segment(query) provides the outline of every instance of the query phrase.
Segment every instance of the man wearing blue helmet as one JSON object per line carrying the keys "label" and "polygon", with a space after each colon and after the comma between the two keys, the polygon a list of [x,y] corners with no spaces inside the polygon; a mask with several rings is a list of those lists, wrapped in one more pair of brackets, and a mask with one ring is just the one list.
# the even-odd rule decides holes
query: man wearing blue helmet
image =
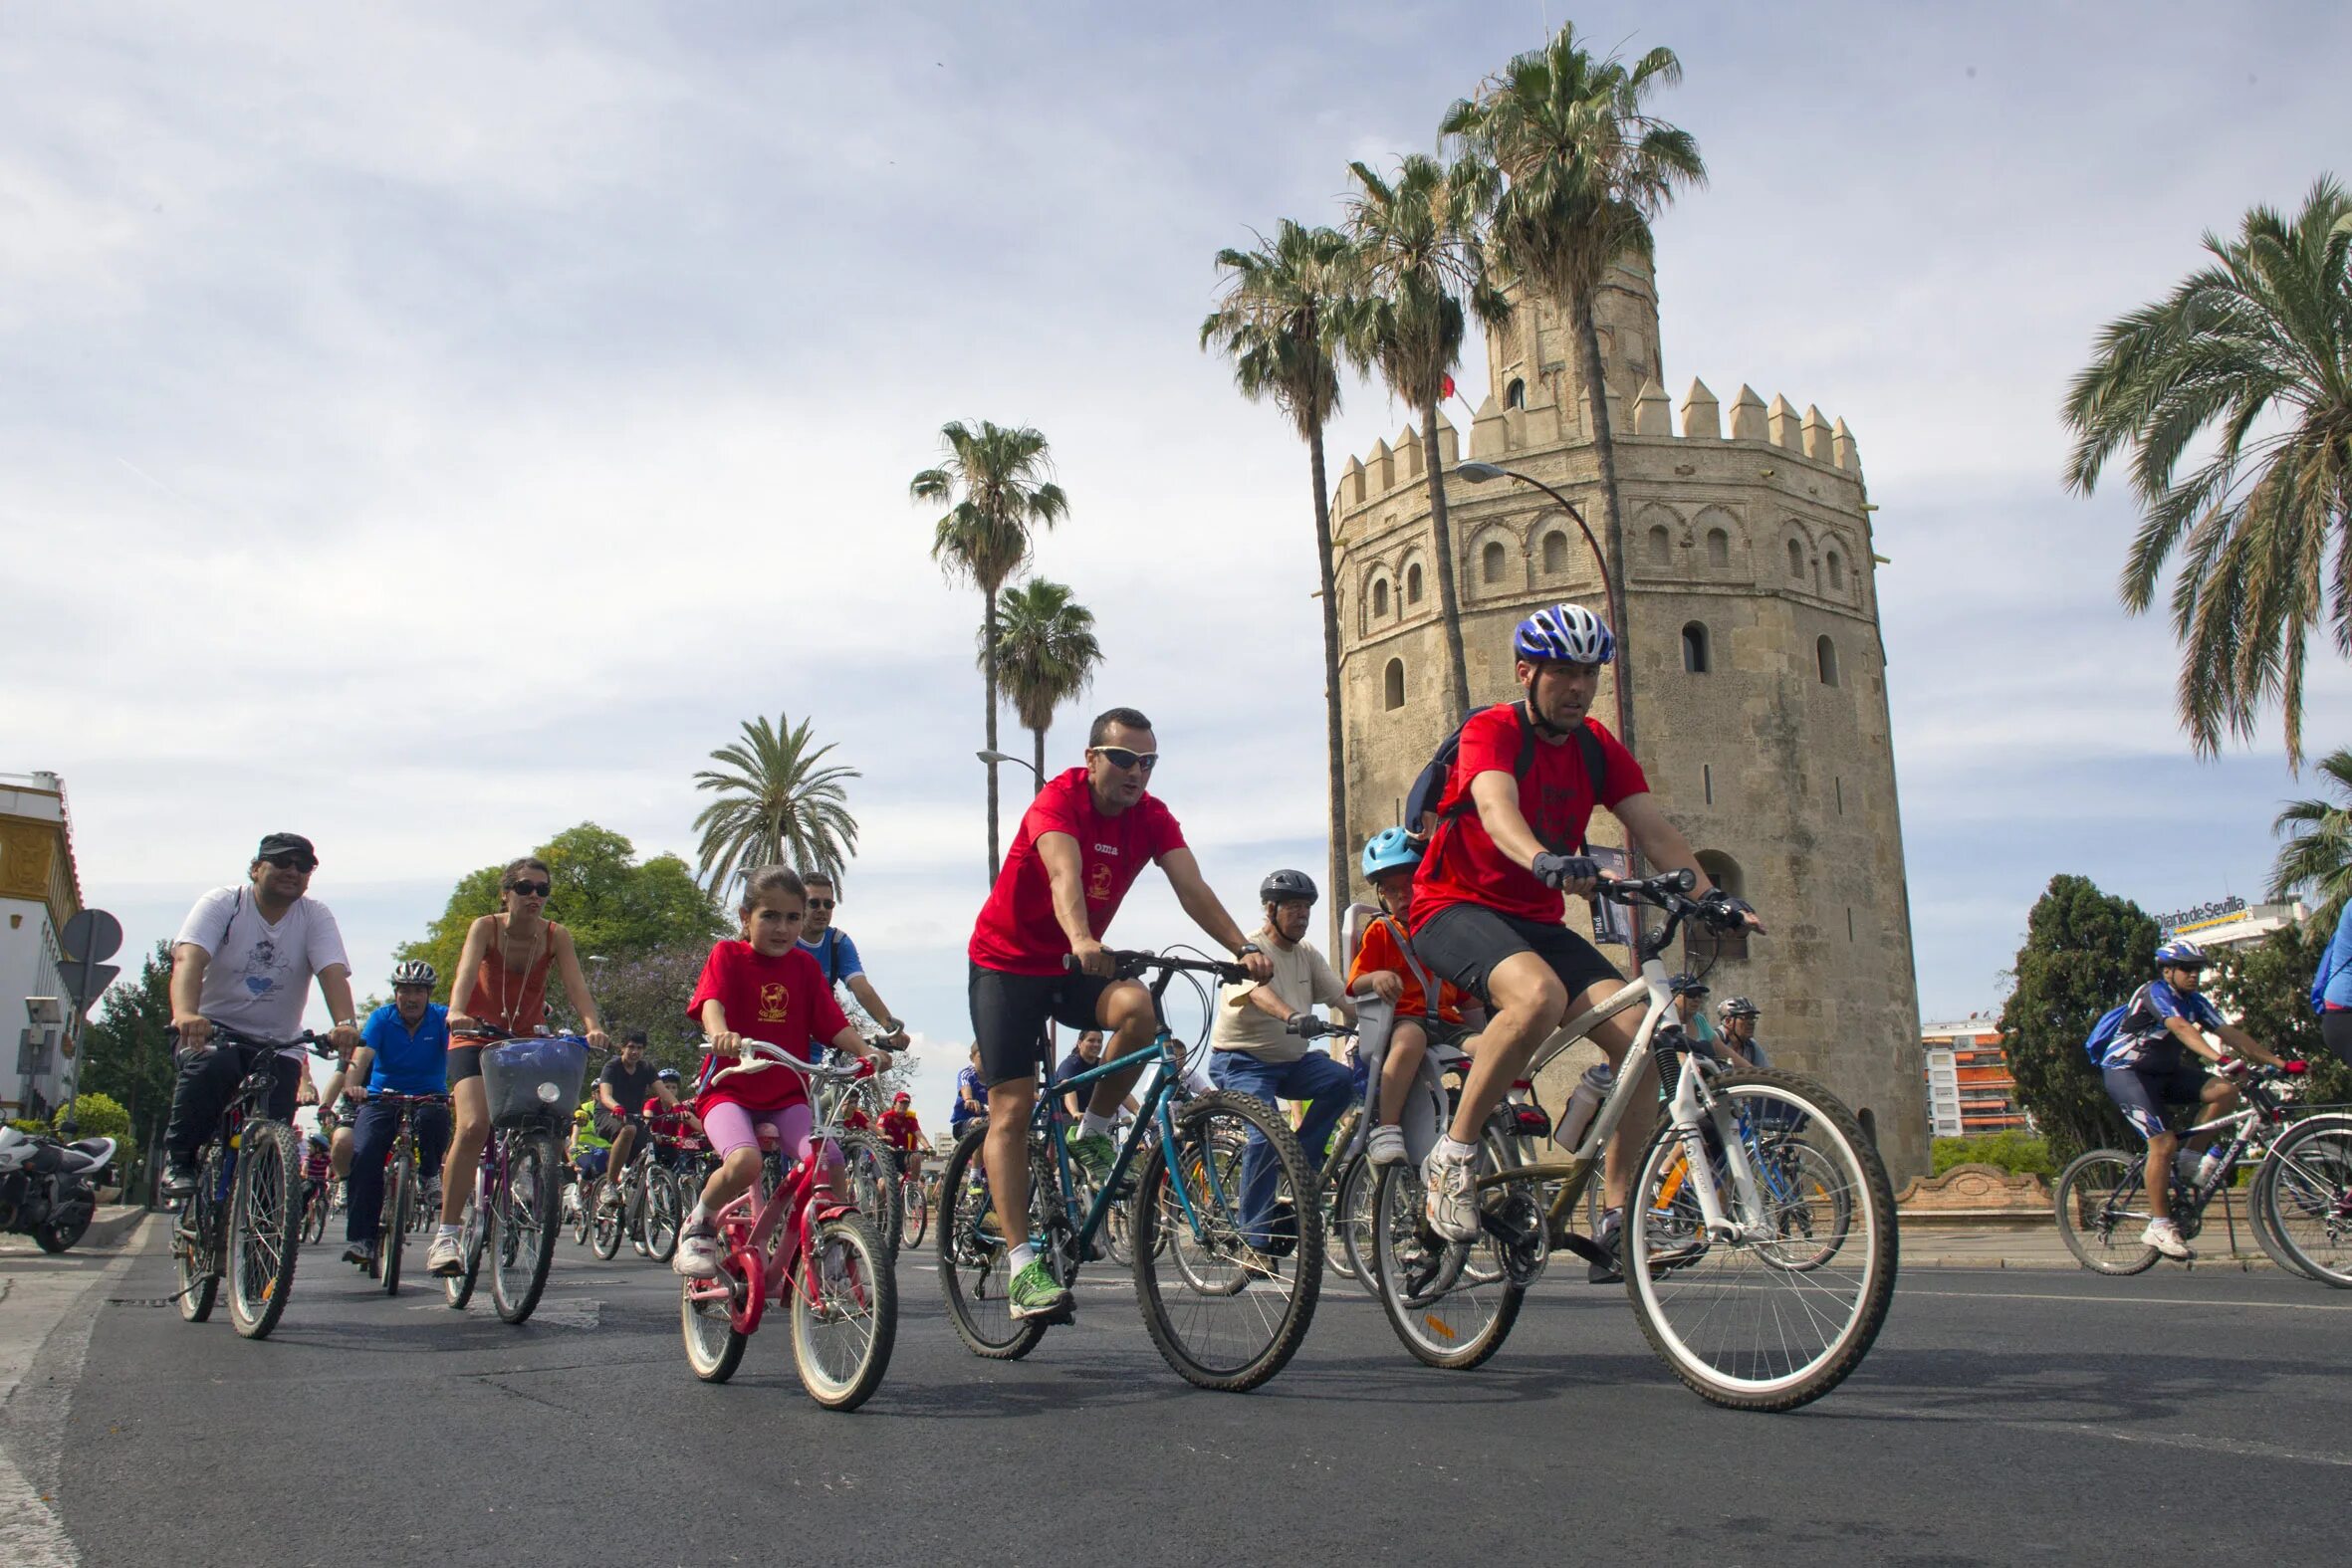
{"label": "man wearing blue helmet", "polygon": [[[2182,1140],[2167,1122],[2167,1105],[2199,1105],[2199,1122],[2209,1122],[2234,1111],[2239,1092],[2226,1077],[2208,1075],[2203,1062],[2223,1063],[2228,1059],[2205,1038],[2209,1030],[2238,1057],[2278,1066],[2279,1058],[2225,1018],[2201,991],[2202,974],[2211,962],[2196,944],[2175,938],[2158,947],[2153,957],[2159,976],[2135,992],[2097,1063],[2106,1090],[2148,1145],[2145,1185],[2152,1218],[2141,1238],[2168,1257],[2184,1260],[2195,1256],[2170,1214],[2170,1172]],[[2190,1140],[2191,1151],[2203,1150],[2216,1135],[2208,1133]]]}
{"label": "man wearing blue helmet", "polygon": [[[1614,966],[1564,922],[1566,895],[1590,896],[1599,870],[1583,849],[1590,812],[1605,805],[1658,870],[1689,870],[1721,923],[1758,926],[1752,911],[1715,890],[1686,839],[1650,795],[1641,768],[1616,738],[1589,716],[1602,667],[1615,656],[1615,636],[1598,615],[1565,602],[1521,621],[1514,638],[1515,674],[1525,698],[1474,714],[1463,726],[1414,890],[1412,943],[1427,967],[1486,1004],[1491,1019],[1472,1047],[1474,1063],[1449,1136],[1441,1138],[1422,1169],[1429,1225],[1447,1240],[1474,1240],[1480,1230],[1474,1166],[1481,1127],[1535,1050],[1567,1016],[1595,1006],[1623,984]],[[1603,1172],[1607,1210],[1596,1242],[1612,1248],[1633,1163],[1650,1135],[1655,1095],[1637,1095],[1612,1138]],[[1622,1013],[1595,1026],[1591,1036],[1614,1067],[1633,1042],[1633,1023]],[[1595,1277],[1615,1277],[1598,1262]]]}

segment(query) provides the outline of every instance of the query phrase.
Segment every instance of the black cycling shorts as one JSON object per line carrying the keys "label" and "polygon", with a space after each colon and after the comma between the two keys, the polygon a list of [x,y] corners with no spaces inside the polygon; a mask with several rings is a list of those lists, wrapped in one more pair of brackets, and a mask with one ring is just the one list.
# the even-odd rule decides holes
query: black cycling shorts
{"label": "black cycling shorts", "polygon": [[2352,1010],[2333,1008],[2321,1012],[2320,1021],[2323,1042],[2347,1064],[2352,1066]]}
{"label": "black cycling shorts", "polygon": [[1414,952],[1431,971],[1494,1008],[1488,986],[1494,968],[1520,953],[1532,952],[1548,964],[1572,1001],[1594,986],[1621,987],[1624,977],[1592,944],[1563,925],[1530,921],[1475,904],[1456,904],[1440,911],[1412,935]]}
{"label": "black cycling shorts", "polygon": [[2210,1074],[2182,1048],[2172,1056],[2105,1068],[2101,1073],[2106,1090],[2144,1140],[2168,1131],[2165,1107],[2200,1103]]}
{"label": "black cycling shorts", "polygon": [[1040,1067],[1052,1064],[1045,1030],[1049,1019],[1079,1031],[1103,1027],[1097,1011],[1102,994],[1116,982],[1070,970],[1053,976],[1027,976],[992,970],[974,962],[969,971],[969,1004],[984,1085],[991,1088],[1006,1082],[1035,1079]]}
{"label": "black cycling shorts", "polygon": [[484,1048],[481,1044],[452,1045],[447,1049],[446,1078],[452,1091],[459,1082],[481,1078],[481,1056]]}
{"label": "black cycling shorts", "polygon": [[592,1114],[592,1124],[595,1132],[609,1144],[616,1141],[622,1128],[630,1126],[642,1128],[644,1124],[642,1116],[620,1116],[598,1106]]}

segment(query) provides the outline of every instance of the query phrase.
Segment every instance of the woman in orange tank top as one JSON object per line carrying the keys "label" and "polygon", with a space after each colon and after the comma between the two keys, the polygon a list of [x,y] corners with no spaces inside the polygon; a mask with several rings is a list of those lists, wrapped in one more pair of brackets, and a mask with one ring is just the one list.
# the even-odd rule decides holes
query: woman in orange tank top
{"label": "woman in orange tank top", "polygon": [[448,1077],[456,1127],[444,1168],[441,1226],[427,1254],[427,1271],[441,1276],[462,1271],[456,1237],[490,1126],[480,1064],[483,1036],[469,1032],[476,1024],[527,1034],[545,1022],[550,973],[558,977],[590,1046],[609,1048],[570,931],[543,916],[553,877],[545,862],[528,857],[510,863],[501,875],[503,911],[479,917],[471,924],[453,980],[449,1015]]}

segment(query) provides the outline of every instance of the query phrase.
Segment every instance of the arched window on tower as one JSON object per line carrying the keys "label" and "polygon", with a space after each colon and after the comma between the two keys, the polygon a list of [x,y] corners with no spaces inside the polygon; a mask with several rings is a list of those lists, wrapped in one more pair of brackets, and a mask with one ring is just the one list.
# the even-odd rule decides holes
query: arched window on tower
{"label": "arched window on tower", "polygon": [[1505,394],[1505,406],[1509,408],[1524,408],[1526,404],[1526,385],[1524,379],[1514,378],[1508,383]]}
{"label": "arched window on tower", "polygon": [[1554,530],[1544,536],[1541,546],[1542,570],[1547,574],[1562,574],[1567,568],[1567,540],[1565,534]]}
{"label": "arched window on tower", "polygon": [[1845,574],[1843,561],[1839,551],[1832,549],[1826,553],[1825,561],[1829,587],[1831,591],[1842,595],[1845,589]]}
{"label": "arched window on tower", "polygon": [[[1685,938],[1688,967],[1697,972],[1714,960],[1743,961],[1748,957],[1747,938],[1745,931],[1720,937],[1721,947],[1717,947],[1718,937],[1711,932],[1702,934],[1692,925],[1687,925]],[[1737,861],[1720,850],[1700,850],[1696,857],[1699,867],[1715,886],[1736,897],[1745,897],[1744,875]]]}
{"label": "arched window on tower", "polygon": [[1384,617],[1389,611],[1389,588],[1385,579],[1376,579],[1372,585],[1371,600],[1371,613],[1374,618]]}
{"label": "arched window on tower", "polygon": [[1647,535],[1650,563],[1657,566],[1667,566],[1671,560],[1671,542],[1668,530],[1663,526],[1652,526]]}
{"label": "arched window on tower", "polygon": [[1682,627],[1683,664],[1687,673],[1704,674],[1710,671],[1710,641],[1708,629],[1703,622],[1694,621]]}
{"label": "arched window on tower", "polygon": [[1403,707],[1405,699],[1405,674],[1402,659],[1391,659],[1385,667],[1383,679],[1383,696],[1384,708],[1392,711]]}
{"label": "arched window on tower", "polygon": [[1708,564],[1715,568],[1729,567],[1729,537],[1725,530],[1718,528],[1709,531],[1706,542]]}
{"label": "arched window on tower", "polygon": [[1485,582],[1491,584],[1501,584],[1504,580],[1507,568],[1507,552],[1500,541],[1489,541],[1482,551],[1482,575]]}
{"label": "arched window on tower", "polygon": [[1793,538],[1787,541],[1786,547],[1789,578],[1793,581],[1802,581],[1804,577],[1804,557],[1801,543]]}
{"label": "arched window on tower", "polygon": [[1423,596],[1423,575],[1421,566],[1417,562],[1408,565],[1405,575],[1404,595],[1406,604],[1418,604]]}
{"label": "arched window on tower", "polygon": [[1821,684],[1832,687],[1840,685],[1838,653],[1835,642],[1825,633],[1816,640],[1817,673]]}

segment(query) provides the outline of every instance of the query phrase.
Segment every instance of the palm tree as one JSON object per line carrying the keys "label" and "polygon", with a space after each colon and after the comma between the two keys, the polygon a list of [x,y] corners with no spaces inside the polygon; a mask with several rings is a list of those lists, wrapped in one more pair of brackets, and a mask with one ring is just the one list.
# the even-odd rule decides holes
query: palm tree
{"label": "palm tree", "polygon": [[[1680,82],[1681,66],[1671,50],[1655,48],[1629,66],[1613,55],[1597,60],[1578,44],[1573,25],[1567,23],[1546,47],[1520,55],[1483,86],[1477,99],[1458,101],[1440,122],[1466,158],[1490,167],[1488,237],[1499,273],[1563,308],[1576,335],[1600,483],[1606,550],[1618,600],[1610,607],[1619,639],[1626,638],[1622,510],[1594,303],[1608,270],[1623,254],[1652,255],[1651,221],[1683,186],[1703,184],[1707,174],[1695,140],[1688,132],[1643,112],[1651,92]],[[1620,652],[1616,679],[1626,681],[1628,658]],[[1628,701],[1625,743],[1634,744]]]}
{"label": "palm tree", "polygon": [[701,837],[698,875],[706,889],[716,896],[729,882],[765,865],[788,864],[838,876],[856,843],[858,828],[848,809],[842,783],[861,776],[851,768],[820,765],[832,746],[814,746],[810,720],[793,727],[785,714],[772,727],[765,717],[744,723],[742,739],[709,755],[727,771],[704,770],[695,776],[696,787],[720,794],[694,820]]}
{"label": "palm tree", "polygon": [[[1030,559],[1034,530],[1051,527],[1066,515],[1066,497],[1051,479],[1052,465],[1046,437],[1032,427],[1000,427],[984,420],[974,429],[955,421],[941,428],[946,461],[914,476],[909,488],[912,500],[950,506],[936,524],[932,555],[950,580],[969,580],[983,592],[982,664],[986,694],[986,749],[998,751],[999,674],[997,664],[999,595],[1004,585]],[[987,764],[987,839],[989,872],[992,882],[999,866],[998,781],[995,763]]]}
{"label": "palm tree", "polygon": [[2331,785],[2337,799],[2309,798],[2288,802],[2273,820],[2273,832],[2287,840],[2280,848],[2271,873],[2269,897],[2281,900],[2308,889],[2319,909],[2322,927],[2332,928],[2347,898],[2352,896],[2352,749],[2339,749],[2316,764]]}
{"label": "palm tree", "polygon": [[[996,660],[1006,693],[1023,725],[1034,734],[1036,775],[1041,788],[1046,765],[1046,737],[1057,709],[1086,689],[1101,658],[1092,612],[1074,601],[1068,586],[1041,578],[1035,578],[1002,594],[997,625]],[[989,650],[984,645],[978,658],[985,665]]]}
{"label": "palm tree", "polygon": [[[2303,687],[2310,635],[2325,616],[2338,654],[2352,656],[2352,197],[2331,177],[2321,177],[2291,221],[2267,206],[2248,210],[2236,240],[2203,237],[2215,263],[2189,276],[2168,296],[2104,327],[2092,360],[2070,385],[2063,416],[2078,437],[2065,472],[2069,486],[2088,496],[2118,447],[2132,449],[2131,482],[2143,513],[2119,585],[2128,612],[2146,611],[2176,548],[2185,558],[2170,596],[2174,627],[2184,647],[2177,701],[2197,754],[2214,755],[2226,733],[2250,741],[2262,709],[2279,699],[2290,767],[2302,763]],[[2184,479],[2175,478],[2192,445],[2212,454]]]}
{"label": "palm tree", "polygon": [[1271,242],[1261,236],[1254,250],[1223,249],[1215,260],[1228,279],[1217,309],[1204,320],[1199,337],[1204,351],[1214,347],[1233,359],[1236,384],[1246,399],[1274,402],[1309,447],[1325,674],[1329,866],[1335,909],[1339,891],[1350,885],[1339,670],[1339,638],[1323,429],[1341,403],[1337,364],[1349,289],[1351,254],[1346,237],[1329,228],[1310,228],[1285,218]]}
{"label": "palm tree", "polygon": [[1460,355],[1466,332],[1466,305],[1490,325],[1504,320],[1509,304],[1490,281],[1476,223],[1486,195],[1474,166],[1444,164],[1422,153],[1403,157],[1393,179],[1385,181],[1360,160],[1349,165],[1358,187],[1349,202],[1348,222],[1359,293],[1346,309],[1346,348],[1358,365],[1377,370],[1392,392],[1418,413],[1421,425],[1442,618],[1448,654],[1448,710],[1459,715],[1469,699],[1436,410]]}

